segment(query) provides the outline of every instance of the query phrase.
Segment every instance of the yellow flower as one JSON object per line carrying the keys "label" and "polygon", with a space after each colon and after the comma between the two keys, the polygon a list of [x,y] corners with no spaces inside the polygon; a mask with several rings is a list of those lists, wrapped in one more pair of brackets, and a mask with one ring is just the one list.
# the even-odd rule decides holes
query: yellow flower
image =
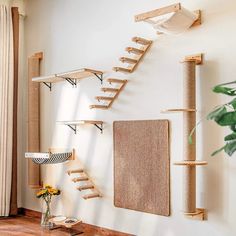
{"label": "yellow flower", "polygon": [[50,185],[46,184],[45,187],[47,189],[51,189],[53,187]]}
{"label": "yellow flower", "polygon": [[48,190],[43,189],[39,191],[36,195],[38,198],[45,194],[47,191]]}

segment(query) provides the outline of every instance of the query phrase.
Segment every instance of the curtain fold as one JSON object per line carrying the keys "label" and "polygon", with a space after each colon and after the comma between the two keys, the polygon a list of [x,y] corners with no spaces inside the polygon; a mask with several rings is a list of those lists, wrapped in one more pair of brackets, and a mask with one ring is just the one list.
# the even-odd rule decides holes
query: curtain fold
{"label": "curtain fold", "polygon": [[0,216],[8,216],[10,209],[11,192],[12,170],[12,154],[13,120],[13,91],[14,85],[13,62],[13,38],[12,23],[11,8],[8,6],[0,5]]}

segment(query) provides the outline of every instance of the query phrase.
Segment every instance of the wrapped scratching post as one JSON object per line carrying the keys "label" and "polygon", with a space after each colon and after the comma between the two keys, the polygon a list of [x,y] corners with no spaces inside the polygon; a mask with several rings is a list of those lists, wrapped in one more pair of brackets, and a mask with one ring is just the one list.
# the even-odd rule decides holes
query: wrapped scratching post
{"label": "wrapped scratching post", "polygon": [[[40,61],[44,55],[42,53],[38,53],[31,56],[28,60],[28,152],[40,152],[40,116],[39,83],[31,82],[33,77],[39,76],[40,72]],[[41,188],[40,173],[40,165],[36,164],[30,159],[28,161],[28,185],[32,188]]]}
{"label": "wrapped scratching post", "polygon": [[196,166],[200,165],[204,165],[208,164],[204,161],[196,161],[196,139],[195,132],[192,136],[193,143],[189,145],[189,137],[191,130],[195,127],[196,123],[196,89],[195,87],[196,83],[195,78],[196,80],[196,65],[202,64],[202,55],[201,54],[197,55],[191,56],[185,58],[183,62],[183,101],[184,109],[181,109],[183,112],[183,161],[174,164],[183,166],[183,211],[184,215],[193,219],[204,220],[205,213],[205,209],[196,208]]}

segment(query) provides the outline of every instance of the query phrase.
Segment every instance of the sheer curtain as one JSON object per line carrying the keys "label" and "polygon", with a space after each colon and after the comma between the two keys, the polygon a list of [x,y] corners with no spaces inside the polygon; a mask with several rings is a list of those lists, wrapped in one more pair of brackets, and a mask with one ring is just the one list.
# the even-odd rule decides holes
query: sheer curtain
{"label": "sheer curtain", "polygon": [[12,170],[12,147],[13,125],[13,87],[14,83],[13,66],[13,42],[12,21],[11,8],[6,5],[0,5],[0,216],[8,216],[10,209],[11,192]]}

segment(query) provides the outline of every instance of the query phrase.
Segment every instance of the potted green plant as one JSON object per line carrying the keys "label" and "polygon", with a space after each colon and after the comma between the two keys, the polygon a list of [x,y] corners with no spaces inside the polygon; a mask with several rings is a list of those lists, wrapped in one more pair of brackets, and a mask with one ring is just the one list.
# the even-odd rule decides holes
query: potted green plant
{"label": "potted green plant", "polygon": [[[232,82],[220,84],[216,86],[212,89],[214,91],[212,92],[223,94],[233,98],[228,102],[222,105],[215,107],[213,111],[208,114],[207,119],[215,121],[218,125],[225,127],[228,127],[231,132],[231,133],[224,137],[225,142],[224,146],[213,152],[212,155],[213,156],[222,151],[223,151],[231,157],[236,150],[236,86],[235,88],[236,81],[232,81]],[[190,145],[192,143],[192,139],[191,137],[196,128],[196,126],[192,131],[189,137],[189,141]]]}

